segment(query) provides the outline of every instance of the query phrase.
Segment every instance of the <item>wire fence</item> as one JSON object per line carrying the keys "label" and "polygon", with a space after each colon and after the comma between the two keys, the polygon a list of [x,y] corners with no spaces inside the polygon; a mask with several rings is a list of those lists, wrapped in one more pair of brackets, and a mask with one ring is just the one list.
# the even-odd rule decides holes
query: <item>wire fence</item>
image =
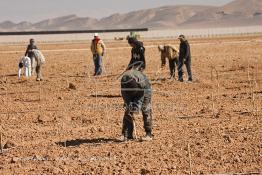
{"label": "wire fence", "polygon": [[[234,109],[224,112],[231,112],[241,114],[249,113],[253,115],[258,115],[261,110],[257,101],[257,100],[261,98],[262,90],[258,88],[258,82],[257,77],[261,77],[261,74],[251,74],[249,70],[247,73],[239,73],[232,75],[232,74],[228,77],[224,76],[227,73],[218,72],[215,67],[211,67],[210,72],[210,81],[212,84],[211,92],[203,93],[199,94],[199,93],[190,92],[184,93],[185,92],[176,93],[172,90],[161,90],[157,89],[152,91],[156,96],[163,96],[171,98],[177,103],[164,104],[160,102],[158,104],[157,102],[152,104],[152,108],[156,111],[161,111],[165,110],[173,112],[182,111],[190,111],[191,109],[185,106],[179,106],[180,103],[185,100],[184,97],[193,97],[196,99],[205,99],[205,101],[210,101],[211,105],[212,112],[210,115],[214,117],[216,116],[216,103],[217,99],[230,100],[238,95],[246,96],[246,99],[251,99],[250,102],[249,111],[245,110]],[[108,82],[117,88],[113,88],[102,90],[98,89],[97,85],[99,84],[98,80],[93,78],[88,75],[85,79],[88,84],[92,83],[94,88],[93,90],[77,90],[78,94],[79,93],[87,94],[86,97],[93,97],[95,102],[91,105],[89,104],[78,106],[80,105],[74,105],[73,103],[76,99],[81,97],[74,94],[74,97],[68,101],[73,104],[69,106],[73,109],[68,108],[66,109],[78,111],[82,109],[90,110],[94,112],[113,111],[122,111],[123,109],[122,104],[99,104],[99,98],[121,98],[120,88],[116,87],[120,85],[118,81],[112,82]],[[23,91],[21,88],[21,83],[18,84],[20,90],[16,91],[8,91],[8,81],[6,84],[5,91],[0,92],[0,96],[3,97],[5,106],[5,111],[0,112],[0,115],[6,115],[8,116],[16,114],[34,113],[39,110],[14,110],[10,111],[9,107],[10,102],[14,102],[14,97],[22,97],[23,99],[23,94],[32,95],[37,93],[38,99],[36,100],[40,102],[45,99],[46,90],[43,89],[41,81],[38,85],[38,90],[36,89],[28,91]],[[247,79],[245,83],[249,85],[241,91],[233,92],[225,92],[225,89],[222,89],[219,84],[220,78],[223,74],[223,81],[228,80],[234,79],[239,76],[243,76],[246,74]],[[161,79],[162,75],[160,75],[156,72],[147,72],[153,80],[152,84],[163,84]],[[177,117],[182,119],[181,115],[185,118],[204,117],[210,116],[208,114],[204,113],[200,115],[192,116],[194,115],[185,115],[182,113],[178,113]],[[40,113],[44,111],[52,112],[59,111],[63,111],[63,108],[47,108],[45,109],[39,105],[38,109],[41,109]],[[66,79],[66,87],[69,87],[70,77],[65,75]],[[3,82],[7,81],[8,77],[2,77]],[[109,76],[115,76],[113,75],[106,75],[104,80],[109,81],[106,77]],[[204,106],[209,106],[209,102],[202,104]],[[168,80],[170,81],[176,83],[175,80]],[[183,94],[183,98],[182,96],[177,94]],[[57,76],[57,79],[62,78]],[[57,92],[61,95],[63,93]],[[26,107],[22,108],[26,109]]]}
{"label": "wire fence", "polygon": [[[262,26],[247,26],[246,27],[242,27],[220,28],[215,28],[193,29],[177,29],[155,30],[151,30],[143,32],[139,32],[142,38],[146,39],[150,39],[177,38],[181,34],[183,34],[190,38],[200,38],[228,36],[247,35],[254,35],[262,33]],[[88,41],[93,38],[93,34],[72,34],[50,35],[30,35],[22,36],[24,35],[14,36],[0,36],[0,43],[10,43],[27,42],[28,38],[33,38],[40,42],[66,42],[64,41],[72,42],[88,40]],[[118,33],[114,32],[112,33],[100,33],[101,37],[105,40],[112,40],[116,38],[125,38],[131,33],[127,32]]]}
{"label": "wire fence", "polygon": [[[220,89],[219,80],[219,76],[223,75],[223,79],[226,79],[224,72],[219,72],[212,66],[210,75],[213,85],[211,94],[201,93],[202,94],[189,93],[185,94],[188,96],[192,96],[196,99],[208,99],[209,102],[202,103],[202,106],[210,106],[210,102],[212,105],[212,113],[202,112],[201,111],[204,107],[199,111],[202,113],[193,115],[191,114],[185,114],[180,111],[188,111],[193,110],[184,105],[179,105],[183,98],[172,91],[153,90],[153,93],[157,95],[162,95],[166,97],[170,97],[176,102],[175,104],[171,103],[170,104],[166,103],[153,103],[152,107],[154,111],[163,111],[176,112],[176,117],[174,118],[181,119],[206,118],[215,118],[219,113],[217,102],[219,98],[223,99],[225,101],[234,98],[238,95],[244,96],[251,99],[249,106],[245,106],[245,108],[239,109],[239,107],[224,112],[237,114],[240,115],[245,115],[260,116],[261,112],[261,106],[259,106],[261,98],[262,90],[258,88],[257,83],[257,77],[261,77],[261,74],[251,74],[248,67],[247,73],[238,73],[234,75],[230,75],[236,77],[245,75],[246,74],[248,86],[247,88],[240,92],[225,92]],[[52,113],[61,112],[66,115],[67,111],[79,111],[83,109],[94,112],[107,112],[106,118],[110,118],[109,117],[110,112],[120,111],[124,111],[122,104],[100,104],[98,98],[104,97],[105,98],[109,98],[120,97],[120,89],[118,88],[107,90],[99,90],[96,86],[92,91],[78,90],[78,92],[82,92],[88,95],[86,97],[94,97],[95,103],[91,105],[89,104],[78,106],[72,103],[80,96],[74,96],[72,100],[69,100],[71,104],[69,108],[43,108],[40,103],[37,109],[24,110],[18,110],[15,108],[14,110],[10,110],[9,102],[15,101],[11,96],[18,97],[23,97],[23,94],[31,95],[34,94],[38,94],[38,101],[41,101],[45,99],[45,93],[43,93],[41,82],[39,82],[39,86],[38,90],[32,91],[22,91],[20,82],[18,84],[20,90],[11,92],[7,86],[5,92],[1,92],[0,95],[4,99],[4,104],[6,104],[4,112],[0,112],[0,116],[6,115],[8,119],[10,116],[14,117],[17,115],[33,113],[37,113],[41,114],[47,112],[54,112]],[[98,83],[96,79],[92,79],[88,74],[86,77],[87,84],[94,83],[95,85]],[[67,87],[69,83],[69,77],[65,75],[63,76],[66,77]],[[3,81],[7,81],[8,77],[3,77]],[[152,75],[157,75],[153,72],[151,72]],[[113,86],[118,86],[118,81],[117,83]],[[158,76],[153,79],[158,79]],[[21,108],[26,109],[26,106]],[[111,95],[113,94],[119,94],[119,95]],[[215,70],[215,76],[213,75]],[[60,76],[55,78],[61,78]],[[247,110],[248,107],[251,110]]]}

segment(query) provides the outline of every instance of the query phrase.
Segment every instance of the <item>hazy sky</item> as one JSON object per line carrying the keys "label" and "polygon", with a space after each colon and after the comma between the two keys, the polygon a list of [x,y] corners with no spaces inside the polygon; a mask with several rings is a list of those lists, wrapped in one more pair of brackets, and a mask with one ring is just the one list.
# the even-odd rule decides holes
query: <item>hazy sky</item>
{"label": "hazy sky", "polygon": [[82,17],[90,17],[101,18],[109,15],[115,13],[123,13],[131,11],[140,9],[156,7],[166,5],[190,4],[199,5],[216,5],[216,6],[225,4],[233,0],[0,0],[0,21],[10,20],[15,22],[28,21],[32,22],[36,22],[40,21],[44,19],[57,17],[71,14],[75,14]]}

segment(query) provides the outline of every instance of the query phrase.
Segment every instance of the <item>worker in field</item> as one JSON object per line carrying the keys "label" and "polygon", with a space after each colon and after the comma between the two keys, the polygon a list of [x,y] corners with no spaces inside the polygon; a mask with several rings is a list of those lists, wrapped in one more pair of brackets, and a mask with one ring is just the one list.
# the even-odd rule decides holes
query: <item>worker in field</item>
{"label": "worker in field", "polygon": [[178,39],[180,40],[179,58],[178,69],[179,81],[182,82],[183,82],[183,65],[185,64],[187,69],[188,77],[188,81],[191,82],[193,81],[191,67],[191,55],[190,46],[185,36],[184,35],[180,35]]}
{"label": "worker in field", "polygon": [[136,70],[142,71],[144,70],[146,66],[145,55],[145,49],[142,42],[138,41],[137,39],[133,37],[129,37],[128,40],[129,45],[132,47],[131,54],[131,59],[128,66],[127,70],[134,69],[138,69]]}
{"label": "worker in field", "polygon": [[95,67],[95,69],[94,76],[98,76],[102,74],[102,60],[106,50],[105,44],[104,43],[100,38],[98,34],[99,33],[95,33],[94,35],[94,39],[92,41],[91,46],[91,50],[93,55],[93,59]]}
{"label": "worker in field", "polygon": [[171,80],[173,78],[175,78],[175,73],[176,65],[178,65],[178,59],[179,55],[178,55],[179,53],[177,48],[171,45],[159,45],[158,48],[161,53],[161,69],[163,69],[166,64],[166,58],[168,58],[169,62],[170,76]]}
{"label": "worker in field", "polygon": [[123,120],[122,135],[120,139],[121,141],[125,141],[131,139],[133,139],[134,123],[134,114],[138,114],[141,110],[142,112],[144,124],[144,127],[146,134],[145,136],[141,138],[143,142],[144,141],[148,141],[152,140],[152,121],[151,98],[151,85],[148,79],[142,72],[135,69],[133,69],[126,71],[123,75],[121,81],[121,93],[124,101],[125,111],[124,117]]}
{"label": "worker in field", "polygon": [[25,55],[25,56],[30,58],[31,60],[31,74],[34,75],[35,69],[36,68],[35,65],[36,67],[35,62],[35,58],[33,53],[33,49],[38,49],[38,47],[37,47],[34,39],[30,39],[29,42],[29,43],[26,50]]}

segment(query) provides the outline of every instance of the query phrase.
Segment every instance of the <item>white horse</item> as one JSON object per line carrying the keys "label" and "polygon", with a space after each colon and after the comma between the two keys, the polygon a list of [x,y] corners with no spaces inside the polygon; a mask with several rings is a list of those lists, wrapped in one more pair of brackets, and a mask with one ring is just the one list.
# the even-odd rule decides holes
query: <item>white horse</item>
{"label": "white horse", "polygon": [[24,74],[26,77],[30,77],[31,75],[31,59],[28,57],[22,57],[19,62],[19,64],[18,77],[21,78],[22,72],[23,67],[24,69]]}

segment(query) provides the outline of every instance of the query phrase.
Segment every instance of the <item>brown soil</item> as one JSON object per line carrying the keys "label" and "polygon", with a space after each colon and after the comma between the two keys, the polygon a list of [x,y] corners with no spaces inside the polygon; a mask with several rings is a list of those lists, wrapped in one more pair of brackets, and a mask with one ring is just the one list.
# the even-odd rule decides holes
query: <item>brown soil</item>
{"label": "brown soil", "polygon": [[[90,51],[78,50],[73,51],[68,49],[89,49],[89,42],[69,44],[53,44],[43,43],[39,45],[46,57],[46,64],[43,69],[44,73],[44,81],[40,83],[35,81],[35,77],[18,81],[16,76],[18,60],[24,51],[26,45],[0,45],[0,117],[3,145],[8,141],[13,144],[0,155],[0,174],[170,174],[190,174],[189,146],[191,155],[192,173],[197,174],[239,173],[262,172],[262,47],[262,36],[250,37],[221,38],[207,39],[190,39],[192,50],[194,83],[181,83],[167,79],[168,75],[167,67],[161,76],[157,71],[160,65],[160,55],[156,46],[146,48],[147,68],[146,72],[153,85],[153,104],[154,140],[150,142],[131,141],[126,143],[120,143],[116,141],[121,131],[123,112],[123,101],[121,97],[118,76],[129,62],[130,50],[125,42],[106,42],[109,49],[104,60],[105,69],[103,76],[96,78],[92,76],[94,70]],[[144,136],[142,115],[136,115],[138,137]],[[179,44],[176,42],[161,40],[144,41],[146,46],[168,43]],[[69,84],[74,85],[75,89],[69,88]],[[213,66],[213,78],[210,77]],[[61,51],[56,49],[66,49]]]}

